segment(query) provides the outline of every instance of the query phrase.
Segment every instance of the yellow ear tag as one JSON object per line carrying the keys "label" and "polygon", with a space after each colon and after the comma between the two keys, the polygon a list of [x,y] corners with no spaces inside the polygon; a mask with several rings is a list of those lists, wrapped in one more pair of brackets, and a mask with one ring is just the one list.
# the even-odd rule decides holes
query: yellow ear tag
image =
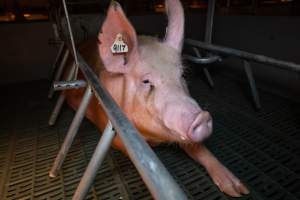
{"label": "yellow ear tag", "polygon": [[120,34],[117,34],[116,38],[112,46],[111,45],[111,50],[113,54],[126,53],[128,52],[128,47],[126,43],[124,42],[122,36],[123,38],[122,34],[118,33]]}

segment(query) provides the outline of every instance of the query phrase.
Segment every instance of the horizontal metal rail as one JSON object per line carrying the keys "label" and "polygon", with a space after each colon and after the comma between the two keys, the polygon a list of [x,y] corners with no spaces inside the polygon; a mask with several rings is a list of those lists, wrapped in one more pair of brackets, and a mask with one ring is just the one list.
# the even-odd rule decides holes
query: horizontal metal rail
{"label": "horizontal metal rail", "polygon": [[185,44],[198,47],[205,50],[222,54],[238,57],[247,60],[265,64],[272,65],[282,69],[300,72],[300,65],[292,62],[284,61],[270,57],[269,57],[262,55],[247,52],[231,48],[210,44],[203,42],[191,39],[185,39]]}
{"label": "horizontal metal rail", "polygon": [[186,54],[184,54],[183,57],[183,59],[185,59],[197,64],[209,64],[213,63],[217,61],[221,61],[222,60],[220,56],[215,55],[211,55],[213,56],[202,58],[204,57],[198,58],[200,57],[193,56]]}
{"label": "horizontal metal rail", "polygon": [[141,136],[133,125],[129,121],[110,95],[104,87],[99,82],[98,78],[82,57],[78,51],[79,67],[92,88],[96,97],[102,106],[120,137],[126,149],[129,156],[151,193],[154,198],[166,200],[174,199],[183,200],[187,198],[158,158],[153,151]]}
{"label": "horizontal metal rail", "polygon": [[86,87],[87,84],[86,81],[82,80],[76,80],[74,81],[57,81],[53,83],[53,89],[56,91],[72,89],[77,89]]}

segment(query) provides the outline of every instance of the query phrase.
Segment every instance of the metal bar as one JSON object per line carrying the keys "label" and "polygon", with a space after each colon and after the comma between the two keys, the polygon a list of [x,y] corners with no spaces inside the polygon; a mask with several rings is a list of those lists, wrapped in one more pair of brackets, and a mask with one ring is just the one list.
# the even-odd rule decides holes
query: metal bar
{"label": "metal bar", "polygon": [[53,126],[55,123],[59,114],[63,104],[65,100],[65,95],[62,93],[61,93],[52,112],[50,117],[48,123],[49,126]]}
{"label": "metal bar", "polygon": [[284,61],[262,55],[255,54],[231,48],[219,46],[211,44],[207,44],[207,43],[190,39],[186,39],[185,42],[188,45],[196,46],[206,50],[222,54],[224,54],[237,57],[248,60],[253,61],[260,63],[271,65],[275,66],[282,69],[300,72],[300,65],[292,62]]}
{"label": "metal bar", "polygon": [[244,60],[243,63],[244,63],[244,67],[247,77],[248,80],[250,85],[251,92],[255,105],[255,106],[257,109],[261,109],[261,105],[259,96],[257,91],[255,82],[252,71],[250,64],[248,61]]}
{"label": "metal bar", "polygon": [[[69,55],[69,51],[67,48],[66,50],[59,66],[56,70],[54,78],[49,91],[48,98],[52,98],[54,93],[53,83],[56,81],[60,81],[59,80],[63,72],[64,67],[67,61]],[[62,43],[62,50],[64,47],[64,43]],[[54,68],[55,70],[55,67]]]}
{"label": "metal bar", "polygon": [[53,87],[55,91],[65,90],[72,89],[77,89],[86,87],[87,84],[86,81],[82,80],[77,80],[73,81],[58,81],[53,84]]}
{"label": "metal bar", "polygon": [[85,115],[86,110],[88,106],[92,96],[92,91],[90,86],[88,86],[86,90],[80,105],[71,124],[69,128],[65,139],[62,145],[58,154],[57,155],[53,165],[49,173],[50,178],[51,177],[56,177],[68,152],[71,145],[78,131],[80,125]]}
{"label": "metal bar", "polygon": [[211,43],[212,39],[213,20],[214,16],[215,6],[215,0],[209,0],[208,3],[207,16],[206,20],[205,37],[205,42],[207,43]]}
{"label": "metal bar", "polygon": [[201,58],[185,54],[183,55],[183,59],[185,59],[197,64],[208,64],[213,63],[217,61],[221,61],[222,60],[219,56],[215,55],[211,55],[208,57],[203,57]]}
{"label": "metal bar", "polygon": [[[208,70],[206,67],[203,67],[203,70],[206,77],[211,88],[215,87],[214,86],[214,83]],[[199,51],[196,47],[193,47],[194,53],[195,51],[196,56],[200,58],[201,56],[200,52]],[[221,58],[217,56],[211,56],[210,58],[214,58],[215,57],[215,59],[222,60],[221,59]],[[214,60],[216,61],[218,60]]]}
{"label": "metal bar", "polygon": [[72,29],[70,23],[69,16],[66,4],[66,1],[64,0],[62,0],[64,10],[67,24],[68,32],[70,37],[71,45],[76,66],[74,76],[75,80],[77,77],[78,71],[78,67],[79,61],[78,63],[78,58],[75,45]]}
{"label": "metal bar", "polygon": [[88,166],[85,171],[83,177],[82,177],[73,197],[71,198],[74,200],[83,200],[87,194],[96,176],[97,172],[101,165],[108,151],[115,136],[115,132],[112,127],[111,122],[108,122],[108,123],[99,142],[98,142],[97,146],[89,163]]}
{"label": "metal bar", "polygon": [[[48,123],[51,126],[53,126],[55,123],[59,114],[65,99],[65,95],[64,92],[61,92],[59,96],[56,104],[53,110],[49,120]],[[69,81],[71,80],[74,74],[75,68],[75,64],[73,64],[69,72],[66,80]]]}
{"label": "metal bar", "polygon": [[79,66],[82,72],[89,83],[93,88],[94,93],[97,98],[108,116],[110,120],[120,137],[127,151],[128,155],[135,166],[150,191],[152,195],[155,199],[161,199],[168,200],[172,199],[177,200],[183,200],[188,199],[183,192],[176,183],[172,177],[152,150],[134,127],[128,120],[108,92],[99,82],[98,78],[93,71],[87,64],[78,52],[78,56],[80,64]]}
{"label": "metal bar", "polygon": [[54,35],[56,40],[59,40],[60,39],[58,31],[57,24],[53,23],[52,22],[52,27],[54,31]]}
{"label": "metal bar", "polygon": [[203,67],[203,70],[206,77],[211,88],[213,88],[214,87],[214,83],[210,74],[207,68],[205,67]]}

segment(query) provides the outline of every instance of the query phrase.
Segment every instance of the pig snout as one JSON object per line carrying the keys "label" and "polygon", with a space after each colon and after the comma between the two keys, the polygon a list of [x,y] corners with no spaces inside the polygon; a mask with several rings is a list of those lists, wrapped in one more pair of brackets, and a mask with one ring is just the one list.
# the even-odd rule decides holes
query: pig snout
{"label": "pig snout", "polygon": [[211,134],[212,130],[212,119],[210,115],[207,111],[201,111],[196,117],[190,126],[190,127],[187,133],[188,138],[193,142],[198,142],[203,140],[209,136]]}
{"label": "pig snout", "polygon": [[165,106],[163,118],[166,126],[170,129],[175,136],[177,138],[181,141],[186,142],[199,142],[207,138],[211,134],[212,130],[212,119],[209,112],[201,110],[201,109],[196,103],[189,101],[185,101],[185,103],[172,102],[172,103],[169,102],[167,106]]}

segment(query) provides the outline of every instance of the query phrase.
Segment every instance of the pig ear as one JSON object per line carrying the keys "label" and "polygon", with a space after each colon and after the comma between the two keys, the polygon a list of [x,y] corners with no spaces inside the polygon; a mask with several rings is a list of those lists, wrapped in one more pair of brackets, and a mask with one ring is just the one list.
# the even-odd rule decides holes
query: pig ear
{"label": "pig ear", "polygon": [[[114,73],[127,73],[137,59],[138,55],[137,47],[138,49],[137,37],[136,33],[134,29],[126,17],[119,3],[112,1],[112,2],[108,10],[107,16],[102,26],[102,29],[98,36],[99,44],[99,48],[100,56],[105,67],[107,71]],[[128,48],[128,52],[120,54],[113,54],[111,48],[115,41],[118,34],[121,34],[123,41],[127,44]]]}
{"label": "pig ear", "polygon": [[184,13],[183,8],[179,0],[166,0],[165,3],[166,10],[168,18],[168,26],[166,31],[165,42],[165,43],[181,52],[183,43],[184,33]]}

